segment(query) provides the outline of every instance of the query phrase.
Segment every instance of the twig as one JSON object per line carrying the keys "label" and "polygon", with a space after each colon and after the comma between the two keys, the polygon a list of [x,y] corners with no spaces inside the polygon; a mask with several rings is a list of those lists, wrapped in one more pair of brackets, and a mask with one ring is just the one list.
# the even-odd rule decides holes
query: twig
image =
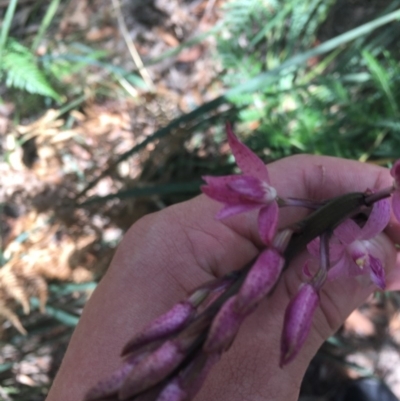
{"label": "twig", "polygon": [[120,30],[133,60],[142,78],[150,90],[150,91],[154,91],[154,84],[148,72],[145,67],[137,50],[130,36],[122,14],[121,9],[121,5],[119,0],[112,0],[113,6],[115,10]]}

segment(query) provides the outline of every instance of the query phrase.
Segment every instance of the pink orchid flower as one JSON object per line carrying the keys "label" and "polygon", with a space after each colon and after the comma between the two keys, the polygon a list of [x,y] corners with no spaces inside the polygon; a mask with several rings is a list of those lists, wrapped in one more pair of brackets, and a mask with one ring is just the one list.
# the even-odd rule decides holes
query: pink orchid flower
{"label": "pink orchid flower", "polygon": [[277,194],[276,190],[270,184],[268,171],[263,161],[247,147],[242,143],[238,139],[234,134],[229,123],[226,128],[229,144],[237,164],[242,171],[243,175],[233,175],[218,177],[207,176],[203,177],[207,184],[201,188],[204,193],[211,198],[224,204],[224,206],[215,217],[221,219],[241,213],[256,209],[260,209],[258,217],[258,225],[260,236],[264,243],[269,244],[275,234],[278,221],[278,215],[279,209],[276,202]]}
{"label": "pink orchid flower", "polygon": [[[328,280],[332,280],[342,277],[352,277],[369,274],[371,281],[381,289],[385,289],[385,274],[382,261],[384,256],[374,243],[373,239],[384,230],[388,223],[390,218],[390,204],[388,199],[384,199],[375,203],[369,216],[363,227],[360,227],[356,222],[351,219],[346,220],[334,230],[334,237],[331,241],[330,248],[330,260],[334,263],[328,273]],[[318,240],[314,240],[308,246],[309,252],[314,256],[319,257],[319,247]]]}
{"label": "pink orchid flower", "polygon": [[390,171],[391,174],[394,179],[394,191],[392,197],[392,206],[394,214],[397,220],[400,221],[400,160],[397,160]]}

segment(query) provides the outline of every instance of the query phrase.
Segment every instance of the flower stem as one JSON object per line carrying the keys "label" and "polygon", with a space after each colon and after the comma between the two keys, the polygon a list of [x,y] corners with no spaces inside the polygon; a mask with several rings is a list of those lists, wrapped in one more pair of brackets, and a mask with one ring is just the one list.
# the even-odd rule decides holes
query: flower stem
{"label": "flower stem", "polygon": [[372,194],[365,197],[365,203],[368,207],[369,206],[378,201],[389,197],[392,195],[395,189],[393,186],[391,186],[383,189],[377,192]]}
{"label": "flower stem", "polygon": [[327,201],[316,201],[308,199],[293,198],[289,197],[290,198],[277,198],[278,205],[281,207],[301,207],[313,210],[315,210],[319,208],[324,205]]}

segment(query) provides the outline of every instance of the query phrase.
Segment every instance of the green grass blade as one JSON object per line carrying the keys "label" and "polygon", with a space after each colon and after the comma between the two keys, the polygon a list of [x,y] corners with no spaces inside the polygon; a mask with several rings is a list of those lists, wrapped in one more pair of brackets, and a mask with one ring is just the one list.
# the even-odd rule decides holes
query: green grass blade
{"label": "green grass blade", "polygon": [[196,182],[180,183],[176,183],[160,184],[152,186],[133,188],[117,192],[117,193],[99,197],[94,197],[76,206],[78,207],[85,207],[89,205],[99,203],[103,203],[109,200],[114,199],[126,199],[133,198],[156,195],[164,195],[176,193],[196,193],[200,191],[200,185],[204,182],[200,181],[194,181]]}
{"label": "green grass blade", "polygon": [[60,3],[60,0],[52,0],[50,4],[42,21],[37,34],[33,42],[32,47],[32,52],[36,52],[36,51],[42,40],[45,33],[49,27],[56,13]]}
{"label": "green grass blade", "polygon": [[[50,316],[59,321],[66,326],[73,327],[77,325],[79,321],[79,317],[73,315],[58,308],[56,308],[50,305],[46,305],[45,308],[46,314]],[[40,302],[36,297],[32,297],[30,301],[32,307],[38,308],[40,304]]]}
{"label": "green grass blade", "polygon": [[228,97],[248,92],[254,92],[264,87],[273,81],[276,76],[278,76],[284,72],[288,73],[292,71],[300,65],[304,64],[308,59],[322,55],[348,43],[362,36],[370,33],[374,30],[384,25],[394,21],[400,18],[400,10],[396,10],[396,11],[367,23],[329,40],[314,48],[308,51],[304,52],[289,59],[277,67],[269,71],[263,73],[254,78],[227,91],[225,96]]}
{"label": "green grass blade", "polygon": [[73,283],[51,284],[49,287],[50,292],[55,294],[58,297],[66,295],[68,295],[75,292],[92,291],[97,287],[97,283],[95,282],[87,282],[83,283]]}
{"label": "green grass blade", "polygon": [[287,73],[293,71],[309,59],[324,54],[348,43],[362,36],[370,33],[377,28],[396,20],[400,18],[400,9],[396,11],[367,23],[327,41],[316,47],[291,58],[272,70],[265,72],[227,91],[225,94],[205,103],[194,110],[175,119],[166,126],[161,128],[134,147],[119,156],[114,163],[93,180],[87,184],[85,188],[76,196],[75,201],[78,201],[87,191],[95,186],[99,181],[110,173],[117,165],[142,149],[148,144],[156,140],[169,135],[172,131],[180,126],[191,122],[207,113],[228,102],[235,96],[247,93],[253,93],[267,87],[268,84],[280,77],[283,73]]}
{"label": "green grass blade", "polygon": [[397,105],[393,94],[390,88],[390,79],[388,74],[385,69],[381,66],[376,58],[372,56],[372,54],[367,51],[363,51],[362,55],[366,64],[374,79],[380,87],[387,99],[390,108],[392,113],[395,114],[397,111]]}
{"label": "green grass blade", "polygon": [[6,13],[3,21],[1,30],[0,35],[0,71],[2,68],[2,55],[7,41],[8,35],[11,25],[12,20],[14,15],[18,0],[11,0],[6,11]]}
{"label": "green grass blade", "polygon": [[214,110],[221,105],[227,102],[226,98],[224,96],[220,96],[210,101],[205,103],[194,110],[175,119],[165,126],[160,129],[131,149],[120,155],[113,164],[97,177],[87,184],[87,185],[75,198],[76,201],[82,197],[86,192],[98,183],[101,179],[109,174],[117,165],[142,149],[155,140],[160,139],[170,134],[175,129],[186,124],[207,113]]}

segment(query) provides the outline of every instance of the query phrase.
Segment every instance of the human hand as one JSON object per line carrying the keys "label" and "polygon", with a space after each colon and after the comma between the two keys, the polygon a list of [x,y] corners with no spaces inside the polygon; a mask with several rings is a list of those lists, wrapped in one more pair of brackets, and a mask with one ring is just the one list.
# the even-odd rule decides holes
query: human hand
{"label": "human hand", "polygon": [[[262,246],[258,233],[255,213],[239,215],[223,221],[214,221],[214,215],[220,208],[219,204],[202,195],[192,200],[169,208],[141,219],[128,231],[117,252],[108,271],[88,303],[72,339],[60,371],[47,400],[80,401],[87,390],[99,380],[110,375],[120,364],[119,354],[124,344],[147,323],[187,296],[192,289],[209,280],[241,267],[257,255]],[[305,253],[295,259],[284,273],[273,296],[261,303],[256,311],[243,324],[232,346],[211,372],[196,400],[297,400],[300,383],[309,362],[324,340],[336,330],[351,311],[363,302],[373,290],[373,286],[360,286],[356,280],[342,279],[328,283],[322,288],[320,306],[315,314],[312,328],[306,343],[296,359],[283,369],[279,368],[280,338],[285,308],[303,280],[301,268],[307,257]],[[374,166],[340,159],[304,155],[283,159],[268,166],[272,184],[283,198],[287,196],[320,200],[353,191],[363,191],[367,188],[378,189],[392,185],[392,180],[388,170]],[[400,288],[400,274],[395,267],[397,255],[394,243],[400,242],[400,228],[393,218],[387,230],[388,236],[381,235],[378,240],[385,256],[388,289]],[[280,214],[280,225],[284,227],[304,217],[307,212],[297,208],[285,208]]]}

